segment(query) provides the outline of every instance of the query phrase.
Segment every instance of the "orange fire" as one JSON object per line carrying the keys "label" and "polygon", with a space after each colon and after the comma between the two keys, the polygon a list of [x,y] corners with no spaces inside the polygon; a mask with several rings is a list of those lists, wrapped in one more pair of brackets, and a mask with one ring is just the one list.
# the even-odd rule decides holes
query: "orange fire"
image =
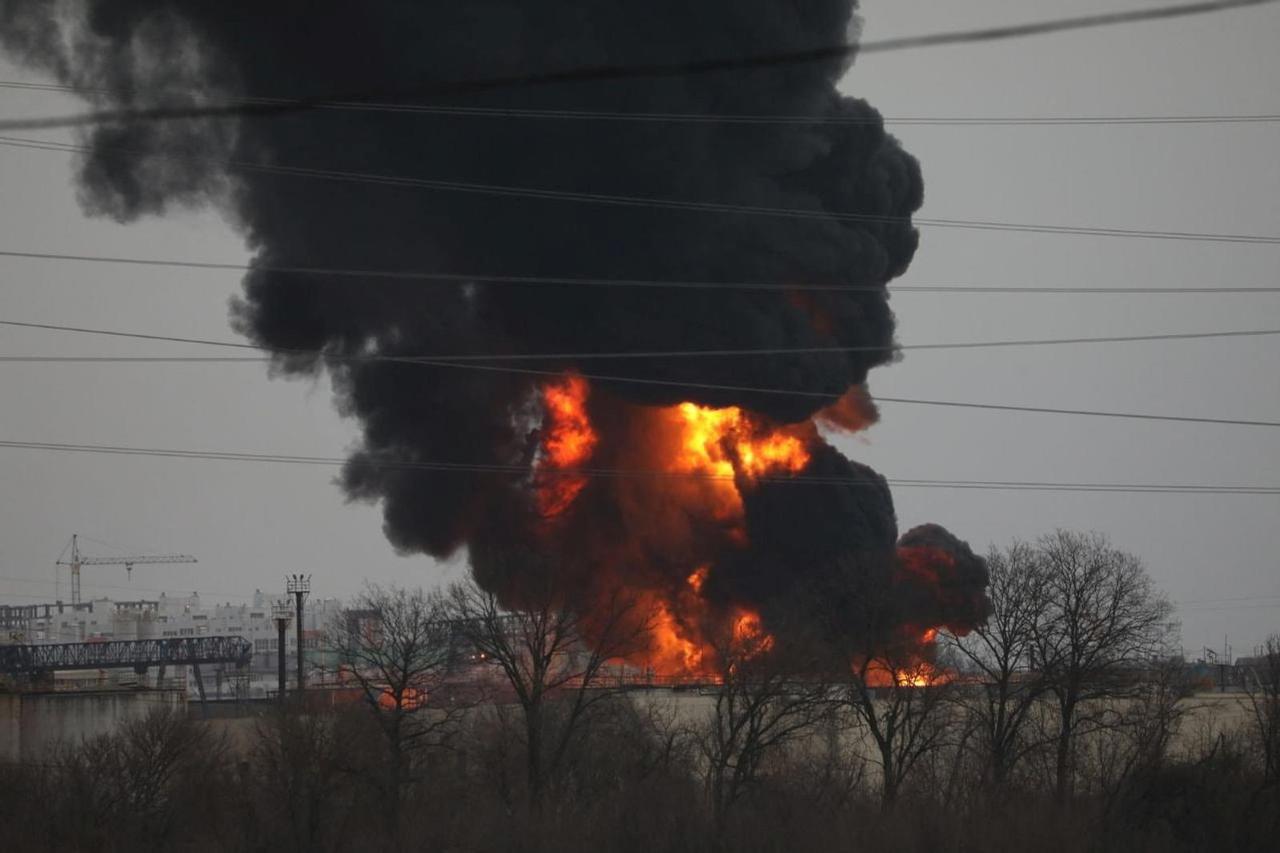
{"label": "orange fire", "polygon": [[[759,422],[738,407],[713,408],[686,402],[657,411],[659,432],[667,436],[672,452],[659,462],[668,472],[704,475],[708,480],[700,485],[709,501],[702,503],[733,539],[745,542],[740,478],[749,481],[780,472],[799,473],[810,460],[805,437],[815,434],[811,424],[777,428]],[[708,622],[710,607],[703,595],[710,568],[700,565],[687,576],[686,587],[670,603],[663,601],[657,605],[651,657],[655,666],[667,673],[708,675],[718,659],[712,643],[702,633]],[[759,614],[737,607],[727,618],[737,653],[751,656],[771,650],[774,640],[764,629]],[[670,608],[674,605],[685,618],[677,619]]]}
{"label": "orange fire", "polygon": [[[738,407],[713,408],[686,402],[656,411],[660,431],[674,433],[675,451],[660,463],[670,472],[704,474],[723,481],[730,511],[741,513],[741,504],[734,479],[740,475],[750,479],[781,473],[799,473],[811,460],[807,444],[817,436],[812,422],[780,427],[761,422]],[[542,469],[568,470],[588,461],[599,442],[586,408],[590,387],[584,377],[571,373],[542,386],[542,401],[544,413],[541,444]],[[565,510],[585,485],[584,477],[546,475],[539,482],[540,508],[544,515],[556,515]]]}
{"label": "orange fire", "polygon": [[919,688],[928,687],[934,684],[934,674],[930,665],[926,663],[922,663],[917,666],[907,669],[901,669],[896,672],[897,685],[902,686]]}
{"label": "orange fire", "polygon": [[[568,374],[558,381],[546,384],[542,392],[544,411],[544,418],[541,448],[546,466],[556,469],[572,469],[590,458],[598,439],[591,425],[586,409],[589,387],[585,379],[575,374]],[[584,476],[547,474],[543,468],[537,491],[539,512],[545,517],[557,516],[570,506],[587,483]]]}
{"label": "orange fire", "polygon": [[701,566],[688,576],[686,581],[695,594],[700,594],[709,570],[707,566]]}
{"label": "orange fire", "polygon": [[731,479],[737,471],[756,477],[780,471],[799,472],[809,462],[809,453],[799,432],[804,428],[766,429],[755,423],[739,407],[711,408],[684,402],[673,408],[683,425],[683,440],[675,461],[676,470],[700,471]]}
{"label": "orange fire", "polygon": [[865,676],[868,686],[883,688],[892,686],[922,688],[941,685],[951,680],[951,674],[934,666],[927,658],[931,652],[937,636],[937,628],[929,628],[918,637],[919,649],[912,663],[892,670],[882,662],[874,660],[869,663]]}
{"label": "orange fire", "polygon": [[733,637],[735,646],[743,657],[751,658],[769,651],[773,648],[774,640],[772,636],[763,630],[759,615],[753,612],[742,609],[734,620],[733,629]]}
{"label": "orange fire", "polygon": [[[404,687],[399,697],[399,709],[410,713],[426,706],[428,698],[425,692],[412,687]],[[397,709],[397,695],[389,686],[382,689],[377,698],[377,703],[380,709],[388,711]]]}
{"label": "orange fire", "polygon": [[[692,537],[721,536],[726,543],[748,545],[743,494],[762,478],[800,474],[810,462],[812,444],[820,439],[814,421],[780,426],[739,407],[714,407],[685,402],[665,407],[638,407],[623,410],[642,439],[643,454],[620,462],[600,452],[613,453],[614,447],[601,448],[588,408],[591,385],[580,375],[569,373],[542,385],[542,427],[534,479],[536,510],[550,523],[573,511],[574,502],[587,485],[587,475],[575,471],[594,457],[604,466],[633,465],[637,470],[696,476],[661,482],[661,499],[675,530],[687,529]],[[714,565],[690,564],[678,589],[661,586],[636,589],[651,612],[648,648],[630,661],[660,674],[712,678],[723,663],[714,639],[730,642],[737,659],[769,652],[775,644],[759,613],[709,595]],[[672,548],[685,547],[693,560],[702,551],[696,538],[680,540],[677,532]],[[625,558],[619,558],[618,582],[634,585]],[[627,494],[650,488],[649,481],[639,479]],[[639,503],[619,505],[651,507],[648,496]],[[652,516],[636,519],[647,526]]]}
{"label": "orange fire", "polygon": [[708,674],[710,660],[705,656],[703,646],[689,637],[690,631],[678,621],[665,601],[656,600],[653,605],[653,616],[651,622],[649,648],[645,654],[645,663],[658,674],[674,674],[701,675]]}
{"label": "orange fire", "polygon": [[[717,652],[711,644],[701,639],[696,626],[683,624],[673,613],[666,601],[658,599],[653,602],[649,649],[634,661],[645,665],[658,674],[696,677],[712,681],[719,680]],[[730,653],[739,659],[749,659],[768,652],[774,647],[774,637],[764,629],[759,615],[744,608],[736,608],[737,615],[732,619],[732,637]]]}
{"label": "orange fire", "polygon": [[[709,493],[709,507],[714,518],[732,527],[738,526],[742,519],[743,509],[738,477],[750,481],[773,474],[800,472],[810,459],[806,440],[817,433],[810,423],[784,427],[772,427],[758,422],[738,407],[713,408],[686,402],[659,410],[658,417],[661,431],[672,436],[673,453],[661,462],[672,473],[696,474],[707,478],[706,488]],[[738,538],[745,537],[745,531],[737,531]]]}

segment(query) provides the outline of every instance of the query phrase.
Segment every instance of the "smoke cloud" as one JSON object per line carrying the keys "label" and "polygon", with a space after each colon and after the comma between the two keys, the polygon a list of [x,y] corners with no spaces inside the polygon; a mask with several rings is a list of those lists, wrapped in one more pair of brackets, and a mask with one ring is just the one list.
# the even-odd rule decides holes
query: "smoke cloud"
{"label": "smoke cloud", "polygon": [[[439,101],[444,106],[651,113],[770,114],[858,118],[859,123],[751,124],[590,121],[321,109],[268,117],[127,121],[80,130],[89,149],[78,164],[82,200],[88,211],[126,222],[181,207],[217,205],[242,232],[257,264],[230,310],[234,328],[277,354],[275,369],[288,376],[331,372],[340,411],[361,423],[364,443],[345,467],[341,485],[352,498],[381,503],[387,537],[399,551],[443,557],[467,547],[480,581],[505,593],[519,585],[518,562],[496,556],[525,550],[551,557],[585,607],[600,586],[622,583],[677,601],[695,568],[711,567],[698,594],[712,612],[747,607],[768,621],[792,591],[857,555],[870,585],[895,591],[905,622],[965,627],[984,617],[985,567],[966,547],[937,527],[916,528],[902,543],[954,555],[937,590],[901,582],[893,501],[880,475],[843,457],[820,436],[813,421],[860,429],[876,417],[865,387],[869,369],[893,360],[894,321],[885,286],[909,265],[919,237],[908,219],[923,201],[920,171],[866,102],[835,91],[847,59],[676,78],[583,82]],[[84,0],[44,4],[0,0],[0,43],[10,56],[80,87],[100,109],[202,103],[233,97],[297,98],[327,92],[392,91],[422,80],[484,77],[596,64],[671,62],[815,48],[857,36],[852,0],[664,0],[575,3],[482,0],[368,4],[346,14],[303,0],[253,4],[187,0]],[[538,503],[538,461],[546,452],[545,390],[549,375],[389,362],[330,362],[325,357],[370,354],[396,356],[861,347],[859,351],[735,357],[539,360],[518,365],[554,373],[622,375],[656,382],[591,381],[585,405],[596,439],[585,468],[669,471],[678,403],[743,411],[753,436],[779,430],[804,442],[808,459],[789,475],[831,479],[806,485],[746,476],[734,451],[735,482],[651,477],[584,477],[553,518]],[[864,215],[872,218],[797,217],[578,203],[314,178],[246,169],[248,163],[525,188]],[[484,276],[779,282],[846,287],[819,291],[663,289],[496,283]],[[279,272],[284,267],[473,272],[467,285]],[[528,478],[501,471],[422,472],[380,465],[386,460],[529,467]],[[686,624],[706,617],[672,604],[673,618]],[[731,389],[792,389],[800,396]]]}

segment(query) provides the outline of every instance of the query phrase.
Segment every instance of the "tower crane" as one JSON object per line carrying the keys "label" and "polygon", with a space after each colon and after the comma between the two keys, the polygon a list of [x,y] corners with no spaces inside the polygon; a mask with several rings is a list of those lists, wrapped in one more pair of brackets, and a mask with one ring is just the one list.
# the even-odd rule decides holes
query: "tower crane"
{"label": "tower crane", "polygon": [[60,559],[56,561],[56,565],[65,565],[70,567],[72,605],[81,603],[81,567],[91,565],[124,565],[130,579],[133,565],[177,564],[182,563],[198,563],[197,558],[183,554],[106,557],[87,557],[81,554],[78,547],[78,535],[73,534],[70,545],[71,549],[70,559],[66,561]]}

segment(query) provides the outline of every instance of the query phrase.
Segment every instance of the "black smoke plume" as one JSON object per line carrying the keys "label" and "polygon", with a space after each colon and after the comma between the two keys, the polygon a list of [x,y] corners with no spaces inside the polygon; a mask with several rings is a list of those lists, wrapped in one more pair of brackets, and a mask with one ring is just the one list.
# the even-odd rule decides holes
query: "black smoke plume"
{"label": "black smoke plume", "polygon": [[[706,595],[768,613],[790,588],[852,554],[893,555],[897,521],[884,479],[814,438],[812,462],[801,474],[841,478],[825,486],[761,483],[744,491],[745,544],[690,517],[657,519],[645,530],[620,510],[646,495],[660,512],[662,482],[594,477],[577,499],[567,534],[548,542],[532,507],[530,479],[502,471],[423,472],[381,465],[388,460],[490,466],[533,465],[540,373],[378,361],[336,361],[333,357],[861,347],[859,352],[631,360],[559,358],[515,363],[524,369],[630,376],[658,383],[593,381],[590,406],[601,439],[592,467],[622,467],[638,458],[626,448],[645,441],[636,413],[681,402],[743,407],[768,424],[798,424],[845,395],[869,418],[875,409],[859,395],[871,368],[892,360],[894,327],[885,285],[905,270],[918,244],[909,218],[923,200],[920,170],[864,101],[836,92],[847,58],[676,78],[594,81],[460,97],[434,106],[669,114],[783,115],[859,121],[772,124],[612,121],[325,109],[263,117],[127,120],[81,130],[87,149],[78,166],[83,203],[90,212],[127,221],[181,207],[216,204],[243,234],[256,263],[230,313],[235,329],[277,354],[275,368],[289,376],[331,371],[340,410],[363,426],[363,445],[343,470],[342,485],[352,498],[382,502],[386,535],[398,550],[444,556],[467,546],[481,581],[502,590],[512,584],[510,561],[485,556],[512,549],[554,550],[574,588],[590,588],[604,574],[656,588],[682,581],[692,564],[715,565]],[[395,92],[420,81],[468,79],[602,64],[663,63],[817,48],[857,35],[853,0],[604,0],[600,2],[485,0],[334,4],[292,0],[248,4],[213,0],[86,0],[46,3],[0,0],[0,40],[8,55],[78,87],[99,109],[198,104],[230,98],[302,98],[328,92]],[[512,187],[808,211],[806,217],[594,204],[336,179],[334,171]],[[498,283],[485,276],[789,283],[847,287],[809,291],[673,289]],[[296,267],[457,272],[475,275],[468,284],[280,272]],[[310,176],[252,169],[253,164],[316,171]],[[976,570],[962,578],[979,598],[985,578]],[[677,543],[669,537],[671,523],[688,528]],[[931,619],[960,619],[943,608]]]}

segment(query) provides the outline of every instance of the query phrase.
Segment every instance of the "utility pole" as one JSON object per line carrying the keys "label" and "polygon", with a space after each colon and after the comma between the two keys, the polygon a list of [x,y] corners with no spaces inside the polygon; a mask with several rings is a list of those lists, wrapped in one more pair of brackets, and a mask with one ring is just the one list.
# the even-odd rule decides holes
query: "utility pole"
{"label": "utility pole", "polygon": [[297,690],[300,697],[305,687],[304,658],[303,627],[304,601],[310,590],[310,576],[298,573],[286,576],[287,586],[287,592],[293,595],[296,601],[297,673]]}
{"label": "utility pole", "polygon": [[293,609],[287,600],[283,599],[275,602],[272,607],[272,616],[278,630],[278,699],[282,704],[287,698],[286,654],[287,650],[286,632],[293,615]]}

